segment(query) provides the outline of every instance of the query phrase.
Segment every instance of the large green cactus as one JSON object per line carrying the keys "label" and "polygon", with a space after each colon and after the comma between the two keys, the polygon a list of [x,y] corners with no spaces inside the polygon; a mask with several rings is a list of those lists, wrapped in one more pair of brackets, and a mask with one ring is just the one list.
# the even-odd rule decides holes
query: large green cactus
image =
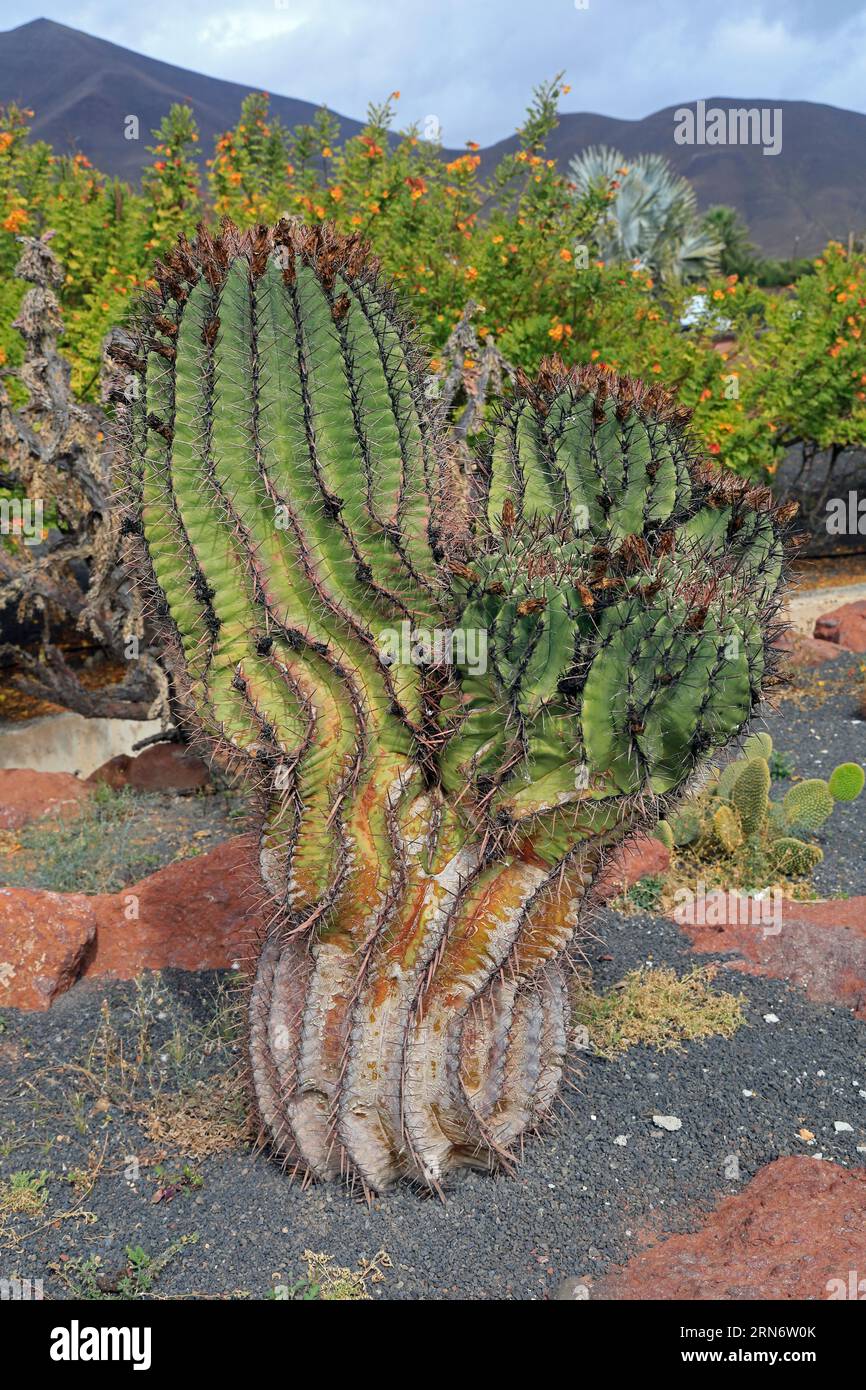
{"label": "large green cactus", "polygon": [[[786,527],[767,493],[703,468],[686,433],[686,417],[662,390],[594,370],[548,365],[502,409],[470,477],[464,478],[430,409],[414,341],[358,241],[285,223],[181,244],[155,277],[158,287],[123,358],[139,385],[128,404],[128,534],[147,575],[187,723],[260,787],[261,873],[273,908],[249,994],[251,1074],[263,1132],[288,1168],[306,1176],[343,1175],[376,1190],[402,1175],[433,1185],[459,1165],[507,1166],[553,1105],[567,1048],[564,965],[579,946],[589,890],[611,845],[656,818],[701,761],[742,729],[762,694]],[[453,662],[422,634],[457,631]],[[421,631],[411,659],[392,637]]]}

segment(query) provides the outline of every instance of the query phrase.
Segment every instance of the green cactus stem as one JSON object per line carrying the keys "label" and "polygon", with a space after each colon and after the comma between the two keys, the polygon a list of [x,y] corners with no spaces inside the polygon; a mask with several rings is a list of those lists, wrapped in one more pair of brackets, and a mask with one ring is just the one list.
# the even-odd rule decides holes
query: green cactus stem
{"label": "green cactus stem", "polygon": [[835,801],[853,801],[860,795],[866,782],[866,774],[860,765],[848,762],[837,766],[831,774],[828,782],[829,790]]}
{"label": "green cactus stem", "polygon": [[799,840],[790,836],[783,836],[776,839],[770,847],[769,855],[771,867],[777,872],[790,877],[806,877],[823,859],[823,852],[819,846]]}
{"label": "green cactus stem", "polygon": [[811,831],[819,829],[827,820],[832,813],[835,802],[828,783],[824,779],[813,778],[804,780],[793,787],[787,792],[782,802],[785,818],[788,825]]}
{"label": "green cactus stem", "polygon": [[754,757],[748,761],[734,783],[730,795],[731,804],[736,811],[743,831],[747,836],[758,833],[766,822],[771,778],[768,764],[763,757]]}
{"label": "green cactus stem", "polygon": [[723,804],[717,808],[713,814],[712,821],[713,832],[715,837],[725,854],[732,855],[743,843],[743,830],[740,819],[736,811],[730,806]]}
{"label": "green cactus stem", "polygon": [[[567,1008],[564,966],[583,941],[591,887],[612,847],[635,829],[655,824],[700,765],[745,728],[769,680],[787,520],[766,492],[705,466],[688,434],[688,417],[663,390],[588,367],[569,372],[553,361],[500,408],[473,473],[464,478],[426,396],[421,355],[370,255],[357,240],[287,222],[181,243],[161,266],[126,361],[137,382],[127,409],[127,534],[164,638],[179,703],[190,731],[257,788],[261,810],[260,867],[271,911],[249,992],[250,1072],[263,1135],[292,1174],[355,1181],[371,1190],[404,1176],[434,1188],[459,1166],[512,1167],[525,1135],[550,1116],[565,1061]],[[382,645],[407,624],[410,631],[462,632],[485,642],[455,644],[452,662],[434,648],[413,660]]]}

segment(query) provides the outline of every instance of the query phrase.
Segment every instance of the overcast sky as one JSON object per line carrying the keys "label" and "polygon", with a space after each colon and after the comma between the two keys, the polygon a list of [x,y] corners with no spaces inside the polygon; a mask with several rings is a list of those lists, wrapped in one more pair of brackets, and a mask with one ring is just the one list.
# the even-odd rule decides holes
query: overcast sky
{"label": "overcast sky", "polygon": [[343,115],[362,117],[368,103],[400,88],[399,123],[438,117],[446,144],[454,146],[473,138],[485,145],[510,133],[519,122],[532,85],[563,67],[572,89],[562,109],[637,118],[663,107],[709,96],[808,99],[866,112],[866,0],[233,0],[68,0],[64,2],[3,0],[3,23],[10,28],[42,15],[174,64],[252,87],[328,105]]}

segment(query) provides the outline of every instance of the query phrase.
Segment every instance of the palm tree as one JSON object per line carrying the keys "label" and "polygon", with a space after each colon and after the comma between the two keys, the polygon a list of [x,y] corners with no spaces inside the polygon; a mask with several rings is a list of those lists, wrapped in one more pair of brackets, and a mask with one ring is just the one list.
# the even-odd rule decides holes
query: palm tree
{"label": "palm tree", "polygon": [[726,205],[714,205],[703,215],[702,224],[703,231],[721,244],[720,259],[720,268],[724,274],[736,274],[741,277],[755,274],[759,265],[756,249],[749,239],[748,227],[736,209]]}
{"label": "palm tree", "polygon": [[590,148],[571,160],[570,177],[576,186],[575,197],[583,197],[591,187],[606,183],[614,193],[606,217],[598,229],[599,250],[603,258],[610,261],[636,261],[663,281],[681,282],[704,278],[719,268],[720,241],[700,223],[693,185],[673,171],[665,158],[656,154],[641,155],[630,165],[619,151],[603,146]]}

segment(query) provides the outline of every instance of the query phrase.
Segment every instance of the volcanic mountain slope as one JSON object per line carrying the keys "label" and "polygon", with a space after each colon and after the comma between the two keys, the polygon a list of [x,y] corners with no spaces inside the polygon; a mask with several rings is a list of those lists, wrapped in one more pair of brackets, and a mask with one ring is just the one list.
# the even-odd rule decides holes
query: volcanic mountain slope
{"label": "volcanic mountain slope", "polygon": [[[676,145],[674,105],[639,120],[625,120],[592,113],[566,113],[549,141],[549,151],[564,169],[573,155],[591,144],[615,145],[628,159],[644,152],[659,152],[695,184],[701,208],[724,202],[741,210],[754,240],[767,256],[813,255],[831,239],[866,232],[866,115],[810,102],[782,102],[767,98],[708,97],[705,107],[782,109],[782,145],[779,154],[767,157],[759,146]],[[201,131],[201,150],[209,154],[215,137],[235,124],[243,97],[257,86],[253,79],[246,85],[208,77],[137,53],[52,21],[39,19],[0,34],[0,102],[16,101],[34,109],[33,136],[49,141],[59,153],[80,150],[100,169],[135,182],[147,157],[150,134],[174,101],[192,105]],[[312,120],[316,109],[312,103],[272,94],[271,109],[289,127]],[[483,168],[487,169],[518,141],[513,135],[482,151]],[[140,140],[124,139],[124,120],[129,113],[140,118]],[[340,117],[344,137],[361,130],[359,121]]]}

